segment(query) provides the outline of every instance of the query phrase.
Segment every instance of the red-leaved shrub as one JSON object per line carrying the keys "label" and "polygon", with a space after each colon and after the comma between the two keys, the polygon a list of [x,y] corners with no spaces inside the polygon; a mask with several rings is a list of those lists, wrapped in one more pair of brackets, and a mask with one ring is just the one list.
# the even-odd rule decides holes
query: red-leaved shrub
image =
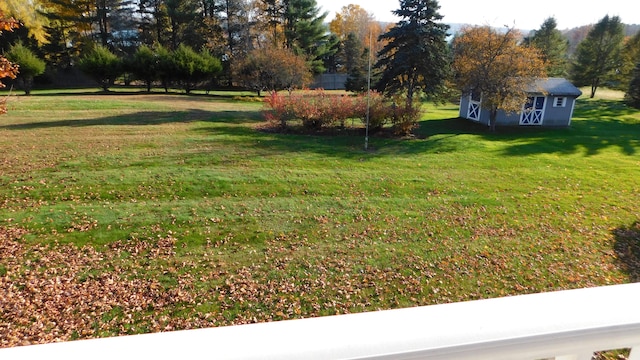
{"label": "red-leaved shrub", "polygon": [[295,118],[292,103],[286,98],[276,92],[272,92],[264,98],[264,102],[267,108],[262,112],[267,121],[277,123],[280,127],[284,128],[287,126],[287,122]]}
{"label": "red-leaved shrub", "polygon": [[401,106],[394,106],[393,109],[391,121],[393,125],[393,133],[400,136],[408,135],[417,127],[419,118],[422,114],[421,105],[419,102],[414,100],[412,103],[408,104],[403,102]]}
{"label": "red-leaved shrub", "polygon": [[264,115],[267,120],[275,123],[282,128],[289,126],[291,121],[296,120],[300,121],[303,127],[312,130],[318,130],[322,128],[336,127],[345,128],[348,119],[359,119],[364,126],[368,123],[371,132],[376,132],[382,130],[386,124],[393,124],[395,132],[400,135],[408,134],[415,126],[420,115],[419,104],[402,107],[397,106],[395,101],[386,98],[376,92],[372,92],[368,95],[362,94],[354,96],[329,94],[321,90],[316,90],[282,94],[274,92],[265,98],[265,106]]}

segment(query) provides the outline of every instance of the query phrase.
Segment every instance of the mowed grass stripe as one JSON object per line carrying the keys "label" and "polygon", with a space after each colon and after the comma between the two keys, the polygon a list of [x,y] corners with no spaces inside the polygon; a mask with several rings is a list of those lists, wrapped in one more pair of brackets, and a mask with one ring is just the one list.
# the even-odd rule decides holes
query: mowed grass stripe
{"label": "mowed grass stripe", "polygon": [[[10,99],[11,112],[0,123],[0,227],[27,229],[19,243],[26,247],[19,260],[0,259],[0,267],[14,283],[23,284],[34,274],[46,279],[53,276],[48,268],[64,273],[70,260],[52,255],[62,251],[101,254],[73,268],[82,275],[69,283],[79,286],[116,272],[122,282],[147,279],[151,290],[175,295],[176,300],[137,307],[114,297],[115,311],[94,310],[103,320],[82,331],[58,324],[49,326],[63,339],[221,325],[430,304],[532,292],[634,281],[639,273],[636,240],[640,209],[640,113],[611,98],[579,101],[571,129],[498,129],[497,133],[457,118],[457,105],[426,106],[424,118],[413,139],[370,138],[371,151],[363,151],[364,137],[280,134],[260,131],[262,104],[223,97],[131,94],[64,96],[37,94]],[[27,330],[32,318],[14,325]],[[44,312],[42,319],[56,315]]]}

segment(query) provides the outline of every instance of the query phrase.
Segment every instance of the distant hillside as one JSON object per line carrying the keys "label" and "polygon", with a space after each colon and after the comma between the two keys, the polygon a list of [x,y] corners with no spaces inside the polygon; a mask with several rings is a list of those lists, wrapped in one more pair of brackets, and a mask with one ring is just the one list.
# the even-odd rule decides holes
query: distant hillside
{"label": "distant hillside", "polygon": [[567,38],[569,42],[569,46],[568,50],[569,54],[573,54],[576,50],[577,46],[581,41],[585,39],[588,33],[594,25],[592,24],[586,25],[575,28],[563,30],[562,33]]}
{"label": "distant hillside", "polygon": [[[561,31],[565,35],[569,41],[569,53],[572,54],[575,50],[580,42],[585,39],[588,33],[594,25],[592,24],[574,28]],[[625,36],[633,36],[640,31],[640,24],[624,24],[624,30]]]}
{"label": "distant hillside", "polygon": [[633,24],[631,25],[625,24],[625,35],[628,36],[632,36],[639,32],[640,30],[640,24]]}
{"label": "distant hillside", "polygon": [[[586,25],[569,29],[561,30],[562,34],[569,40],[569,53],[572,54],[575,50],[580,42],[585,39],[589,31],[593,26],[593,24]],[[625,36],[633,36],[640,31],[640,24],[625,24],[624,27]],[[454,35],[466,26],[474,26],[469,24],[454,23],[450,23],[449,34]],[[524,36],[529,36],[533,30],[526,29],[519,29]]]}

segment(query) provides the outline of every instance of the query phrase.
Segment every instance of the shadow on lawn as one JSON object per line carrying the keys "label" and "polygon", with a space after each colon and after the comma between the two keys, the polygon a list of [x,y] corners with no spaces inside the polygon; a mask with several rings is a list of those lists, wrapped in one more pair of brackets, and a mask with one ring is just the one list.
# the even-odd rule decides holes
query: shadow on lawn
{"label": "shadow on lawn", "polygon": [[623,155],[634,155],[640,147],[640,119],[629,119],[628,117],[638,114],[638,110],[629,107],[620,101],[606,100],[588,100],[586,101],[578,101],[574,114],[574,119],[570,128],[562,129],[540,129],[538,134],[533,133],[529,136],[522,136],[520,143],[514,144],[505,151],[505,155],[512,155],[516,156],[541,153],[573,154],[582,152],[587,156],[595,155],[607,148],[618,148]]}
{"label": "shadow on lawn", "polygon": [[361,129],[321,135],[281,134],[258,131],[242,124],[263,122],[261,111],[207,111],[196,109],[177,111],[147,111],[93,119],[45,121],[0,126],[0,129],[13,130],[64,127],[154,125],[169,123],[205,122],[220,124],[213,127],[204,127],[195,130],[221,134],[250,136],[254,146],[271,150],[297,152],[314,152],[334,157],[353,158],[370,158],[401,154],[444,153],[460,151],[485,151],[486,142],[474,141],[459,135],[472,135],[479,136],[490,142],[499,140],[505,156],[525,156],[535,154],[574,154],[583,153],[587,156],[594,155],[607,148],[619,148],[622,154],[631,155],[636,154],[640,148],[640,120],[626,118],[638,114],[637,110],[629,108],[619,101],[596,100],[579,102],[576,108],[573,125],[569,128],[511,127],[498,128],[494,134],[485,126],[458,118],[422,121],[415,131],[416,137],[408,140],[375,135],[370,135],[370,151],[364,152],[364,133]]}
{"label": "shadow on lawn", "polygon": [[640,222],[636,222],[628,227],[621,227],[613,230],[613,234],[615,238],[615,243],[614,248],[619,265],[628,275],[631,282],[640,282]]}
{"label": "shadow on lawn", "polygon": [[[506,143],[503,154],[509,156],[523,156],[535,154],[572,154],[583,153],[587,156],[595,155],[604,149],[617,147],[623,155],[631,155],[636,154],[640,148],[640,121],[627,118],[638,114],[638,110],[630,108],[620,101],[602,100],[580,101],[575,110],[574,120],[569,128],[513,127],[498,127],[496,133],[491,133],[488,127],[459,118],[422,121],[417,132],[420,136],[428,139],[437,135],[451,135],[445,138],[457,135],[468,134],[478,135],[490,141],[494,140]],[[424,145],[417,144],[413,150],[418,153],[421,147],[427,147],[423,150],[428,150],[428,141]],[[441,141],[443,136],[436,137]]]}
{"label": "shadow on lawn", "polygon": [[258,112],[252,111],[205,111],[197,109],[180,111],[161,111],[157,112],[153,111],[146,111],[101,118],[72,120],[44,121],[0,126],[0,129],[13,130],[38,129],[44,128],[69,127],[106,126],[147,125],[159,125],[169,123],[185,123],[198,121],[220,123],[231,123],[254,122],[262,121],[262,117]]}
{"label": "shadow on lawn", "polygon": [[511,137],[514,143],[505,149],[504,154],[511,156],[521,156],[535,154],[577,154],[582,153],[586,156],[593,156],[608,148],[618,148],[623,155],[634,155],[640,147],[640,124],[634,124],[620,120],[584,119],[576,119],[570,128],[541,130],[537,133],[532,133]]}
{"label": "shadow on lawn", "polygon": [[[361,137],[352,132],[346,134],[338,133],[330,136],[325,134],[321,135],[288,134],[259,130],[244,126],[235,126],[231,125],[204,127],[197,130],[209,134],[221,134],[232,135],[232,138],[217,138],[211,141],[218,143],[227,141],[235,144],[239,141],[245,142],[249,146],[266,151],[264,155],[275,153],[311,153],[320,154],[332,158],[357,159],[364,160],[382,155],[374,151],[367,153],[363,150],[364,138],[364,132]],[[239,137],[243,137],[240,141]]]}

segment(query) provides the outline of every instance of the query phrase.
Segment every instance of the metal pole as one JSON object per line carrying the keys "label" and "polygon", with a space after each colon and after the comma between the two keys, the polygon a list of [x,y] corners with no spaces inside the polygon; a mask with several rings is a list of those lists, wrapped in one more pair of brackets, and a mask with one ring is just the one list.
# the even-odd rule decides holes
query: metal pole
{"label": "metal pole", "polygon": [[367,96],[367,103],[366,118],[365,141],[364,148],[366,152],[368,149],[369,132],[370,112],[370,106],[371,84],[371,72],[372,62],[371,58],[372,46],[372,31],[370,30],[369,48],[368,61],[368,65]]}

